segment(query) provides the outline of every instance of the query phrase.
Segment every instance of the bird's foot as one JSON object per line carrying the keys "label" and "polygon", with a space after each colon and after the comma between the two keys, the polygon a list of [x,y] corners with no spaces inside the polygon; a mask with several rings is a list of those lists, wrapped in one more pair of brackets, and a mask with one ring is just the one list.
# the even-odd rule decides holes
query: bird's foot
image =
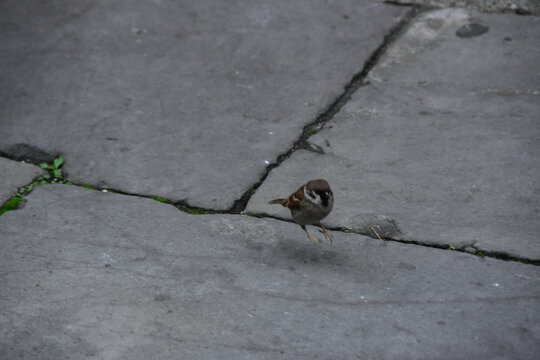
{"label": "bird's foot", "polygon": [[308,234],[309,239],[313,242],[316,243],[321,243],[324,242],[320,239],[310,234]]}
{"label": "bird's foot", "polygon": [[318,224],[321,226],[322,230],[318,230],[325,236],[325,239],[330,240],[331,243],[333,243],[333,235],[327,231],[327,230],[322,224]]}
{"label": "bird's foot", "polygon": [[305,226],[306,225],[301,225],[301,227],[305,232],[310,240],[315,243],[321,243],[324,242],[320,239],[310,234],[307,230]]}

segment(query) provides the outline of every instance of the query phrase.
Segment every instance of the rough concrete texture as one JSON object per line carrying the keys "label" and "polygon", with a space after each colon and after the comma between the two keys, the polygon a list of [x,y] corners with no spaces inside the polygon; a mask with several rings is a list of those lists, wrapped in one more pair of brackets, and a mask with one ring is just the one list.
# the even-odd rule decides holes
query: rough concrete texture
{"label": "rough concrete texture", "polygon": [[[297,152],[271,172],[248,205],[247,210],[282,217],[290,217],[286,208],[267,204],[267,200],[286,195],[310,178],[325,177],[335,189],[335,208],[325,223],[338,227],[343,226],[373,236],[372,225],[382,237],[457,246],[472,251],[479,249],[532,259],[540,259],[540,192],[540,121],[540,80],[538,70],[540,59],[540,23],[539,18],[475,13],[459,9],[447,9],[427,13],[412,23],[406,32],[388,50],[369,76],[370,85],[361,87],[341,111],[324,129],[308,140],[324,149],[324,155],[305,151]],[[480,24],[489,30],[475,37],[462,37],[479,29],[469,24]]]}
{"label": "rough concrete texture", "polygon": [[384,36],[408,9],[370,1],[347,0],[333,1],[229,1],[226,6],[220,1],[69,1],[41,2],[4,0],[0,5],[2,44],[0,51],[0,134],[0,150],[16,158],[25,147],[32,146],[52,155],[62,153],[66,156],[65,170],[72,181],[139,194],[153,194],[213,209],[226,209],[259,179],[269,164],[298,138],[304,125],[312,121],[342,90],[382,41]]}
{"label": "rough concrete texture", "polygon": [[[14,160],[51,161],[62,152],[67,159],[62,171],[75,185],[43,185],[26,194],[20,208],[0,215],[0,359],[458,359],[536,359],[540,349],[540,266],[500,260],[506,254],[540,261],[540,192],[540,79],[540,18],[510,14],[485,14],[456,9],[429,11],[362,0],[314,1],[189,1],[98,0],[33,2],[8,0],[0,2],[0,154]],[[267,200],[288,195],[309,178],[328,178],[337,201],[326,223],[338,228],[345,226],[373,237],[372,226],[385,238],[412,240],[418,244],[382,241],[333,229],[334,243],[312,244],[297,224],[274,219],[227,214],[194,216],[148,198],[88,190],[79,185],[86,184],[144,195],[153,194],[211,209],[227,209],[251,186],[261,183],[246,210],[291,218],[284,207],[267,205]],[[39,174],[40,169],[0,158],[0,198],[8,198]],[[325,127],[307,140],[320,152],[305,151],[302,129],[319,118]],[[455,246],[457,250],[495,252],[484,259],[458,251],[436,249],[425,245]],[[282,153],[291,155],[267,175],[264,170]],[[485,11],[490,1],[466,2]]]}
{"label": "rough concrete texture", "polygon": [[8,200],[23,186],[27,185],[39,176],[44,174],[45,171],[38,167],[33,165],[14,161],[0,157],[0,207]]}
{"label": "rough concrete texture", "polygon": [[489,12],[497,12],[501,11],[506,12],[514,12],[521,15],[540,15],[540,2],[537,0],[389,0],[384,2],[390,3],[408,5],[421,5],[433,7],[440,7],[444,8],[453,7],[462,7]]}
{"label": "rough concrete texture", "polygon": [[312,245],[296,225],[281,221],[237,215],[215,215],[193,216],[153,200],[99,192],[66,185],[44,185],[31,193],[24,209],[9,212],[0,217],[0,286],[2,293],[0,300],[0,352],[5,359],[278,359],[434,359],[534,359],[540,350],[540,267],[477,257],[445,250],[378,241],[353,234],[335,233],[334,244]]}

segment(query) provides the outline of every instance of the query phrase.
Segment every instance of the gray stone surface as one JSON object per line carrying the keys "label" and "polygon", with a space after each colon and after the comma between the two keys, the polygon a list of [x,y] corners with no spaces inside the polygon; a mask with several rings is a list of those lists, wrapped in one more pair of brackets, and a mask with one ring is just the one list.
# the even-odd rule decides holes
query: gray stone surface
{"label": "gray stone surface", "polygon": [[66,185],[44,185],[29,194],[24,209],[9,212],[0,217],[0,354],[7,359],[233,359],[434,359],[534,359],[540,350],[540,267],[477,257],[455,252],[374,240],[357,235],[335,232],[334,244],[312,245],[296,225],[281,221],[237,215],[192,216],[150,199],[103,193]]}
{"label": "gray stone surface", "polygon": [[[333,231],[334,243],[312,244],[295,223],[238,215],[187,215],[174,207],[143,197],[104,193],[69,185],[44,185],[25,197],[24,207],[0,215],[0,359],[435,359],[535,359],[540,351],[540,267],[390,241]],[[210,208],[225,209],[263,175],[266,165],[290,148],[306,123],[312,122],[343,89],[409,8],[362,0],[316,1],[197,1],[39,1],[0,1],[0,152],[14,159],[52,160],[61,153],[67,156],[63,170],[71,181],[135,193],[158,195]],[[499,252],[539,260],[540,172],[540,23],[539,18],[450,9],[425,13],[402,30],[369,74],[368,80],[321,131],[308,139],[324,153],[298,151],[269,174],[246,209],[290,219],[283,207],[265,205],[268,200],[288,194],[310,178],[326,177],[333,187],[337,203],[326,224],[370,234],[373,225],[383,237]],[[7,199],[41,173],[40,168],[0,158],[0,200]],[[487,11],[512,6],[499,0],[461,3]],[[417,0],[428,4],[460,5],[458,0]],[[516,0],[517,8],[531,0]]]}
{"label": "gray stone surface", "polygon": [[38,167],[33,165],[14,161],[0,157],[0,207],[15,194],[20,187],[27,185],[39,176],[45,173],[45,171]]}
{"label": "gray stone surface", "polygon": [[[287,209],[266,203],[270,199],[287,194],[310,178],[325,177],[334,189],[336,199],[333,212],[325,222],[333,226],[344,226],[371,235],[371,225],[384,237],[483,249],[531,259],[540,259],[540,182],[540,80],[538,70],[540,59],[540,23],[539,18],[510,15],[493,15],[474,13],[463,10],[448,9],[427,13],[415,21],[387,52],[370,74],[371,85],[361,87],[347,104],[324,129],[309,139],[324,150],[325,155],[304,151],[297,152],[272,172],[249,202],[247,210],[289,218]],[[470,23],[482,24],[490,29],[480,36],[466,38],[456,36],[457,30]]]}
{"label": "gray stone surface", "polygon": [[230,1],[225,5],[220,1],[70,1],[40,2],[2,1],[0,8],[2,46],[0,53],[0,150],[17,157],[22,144],[36,147],[50,154],[63,153],[67,157],[64,169],[72,181],[117,189],[130,193],[159,195],[175,200],[184,200],[192,205],[218,209],[228,208],[265,173],[266,166],[293,144],[306,124],[312,121],[336,97],[382,41],[388,31],[408,9],[370,1],[347,0],[333,1]]}
{"label": "gray stone surface", "polygon": [[406,5],[421,5],[446,8],[449,7],[464,7],[481,11],[496,12],[515,12],[519,14],[525,15],[529,14],[540,15],[540,1],[536,0],[389,0],[385,2]]}

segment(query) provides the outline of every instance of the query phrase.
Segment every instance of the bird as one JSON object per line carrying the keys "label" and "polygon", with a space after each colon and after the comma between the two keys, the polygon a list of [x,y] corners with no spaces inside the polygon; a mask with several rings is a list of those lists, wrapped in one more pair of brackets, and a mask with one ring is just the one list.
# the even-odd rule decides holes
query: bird
{"label": "bird", "polygon": [[306,228],[306,225],[318,224],[322,229],[323,236],[332,243],[333,237],[322,224],[320,221],[330,213],[333,207],[334,198],[333,193],[327,181],[323,179],[310,180],[287,198],[280,198],[269,201],[269,204],[279,204],[290,209],[293,220],[306,232],[309,239],[315,243],[320,243],[322,240],[310,234]]}

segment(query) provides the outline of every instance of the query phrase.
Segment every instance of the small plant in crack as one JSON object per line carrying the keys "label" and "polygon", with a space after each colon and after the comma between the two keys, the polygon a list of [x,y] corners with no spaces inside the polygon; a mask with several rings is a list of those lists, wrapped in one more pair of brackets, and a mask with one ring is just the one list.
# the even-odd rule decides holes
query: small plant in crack
{"label": "small plant in crack", "polygon": [[49,173],[39,177],[32,183],[24,187],[20,188],[14,197],[22,198],[25,195],[31,192],[35,187],[47,184],[66,184],[71,185],[72,183],[62,177],[62,172],[61,167],[64,162],[64,157],[61,155],[51,163],[41,163],[40,167],[47,170],[51,172],[53,176]]}
{"label": "small plant in crack", "polygon": [[60,155],[59,157],[55,159],[52,163],[46,163],[44,162],[39,164],[40,167],[52,173],[55,178],[62,178],[62,165],[64,164],[64,160],[65,160],[63,155]]}
{"label": "small plant in crack", "polygon": [[171,203],[171,201],[165,198],[161,197],[154,197],[150,198],[152,199],[159,202],[167,204]]}
{"label": "small plant in crack", "polygon": [[43,175],[30,184],[19,189],[12,198],[7,201],[0,209],[0,215],[8,211],[14,210],[18,208],[19,204],[23,199],[25,195],[29,194],[36,187],[47,184],[64,184],[71,185],[72,183],[62,177],[62,172],[61,168],[64,162],[64,156],[61,155],[51,163],[43,163],[39,164],[41,168],[49,171],[49,173]]}

